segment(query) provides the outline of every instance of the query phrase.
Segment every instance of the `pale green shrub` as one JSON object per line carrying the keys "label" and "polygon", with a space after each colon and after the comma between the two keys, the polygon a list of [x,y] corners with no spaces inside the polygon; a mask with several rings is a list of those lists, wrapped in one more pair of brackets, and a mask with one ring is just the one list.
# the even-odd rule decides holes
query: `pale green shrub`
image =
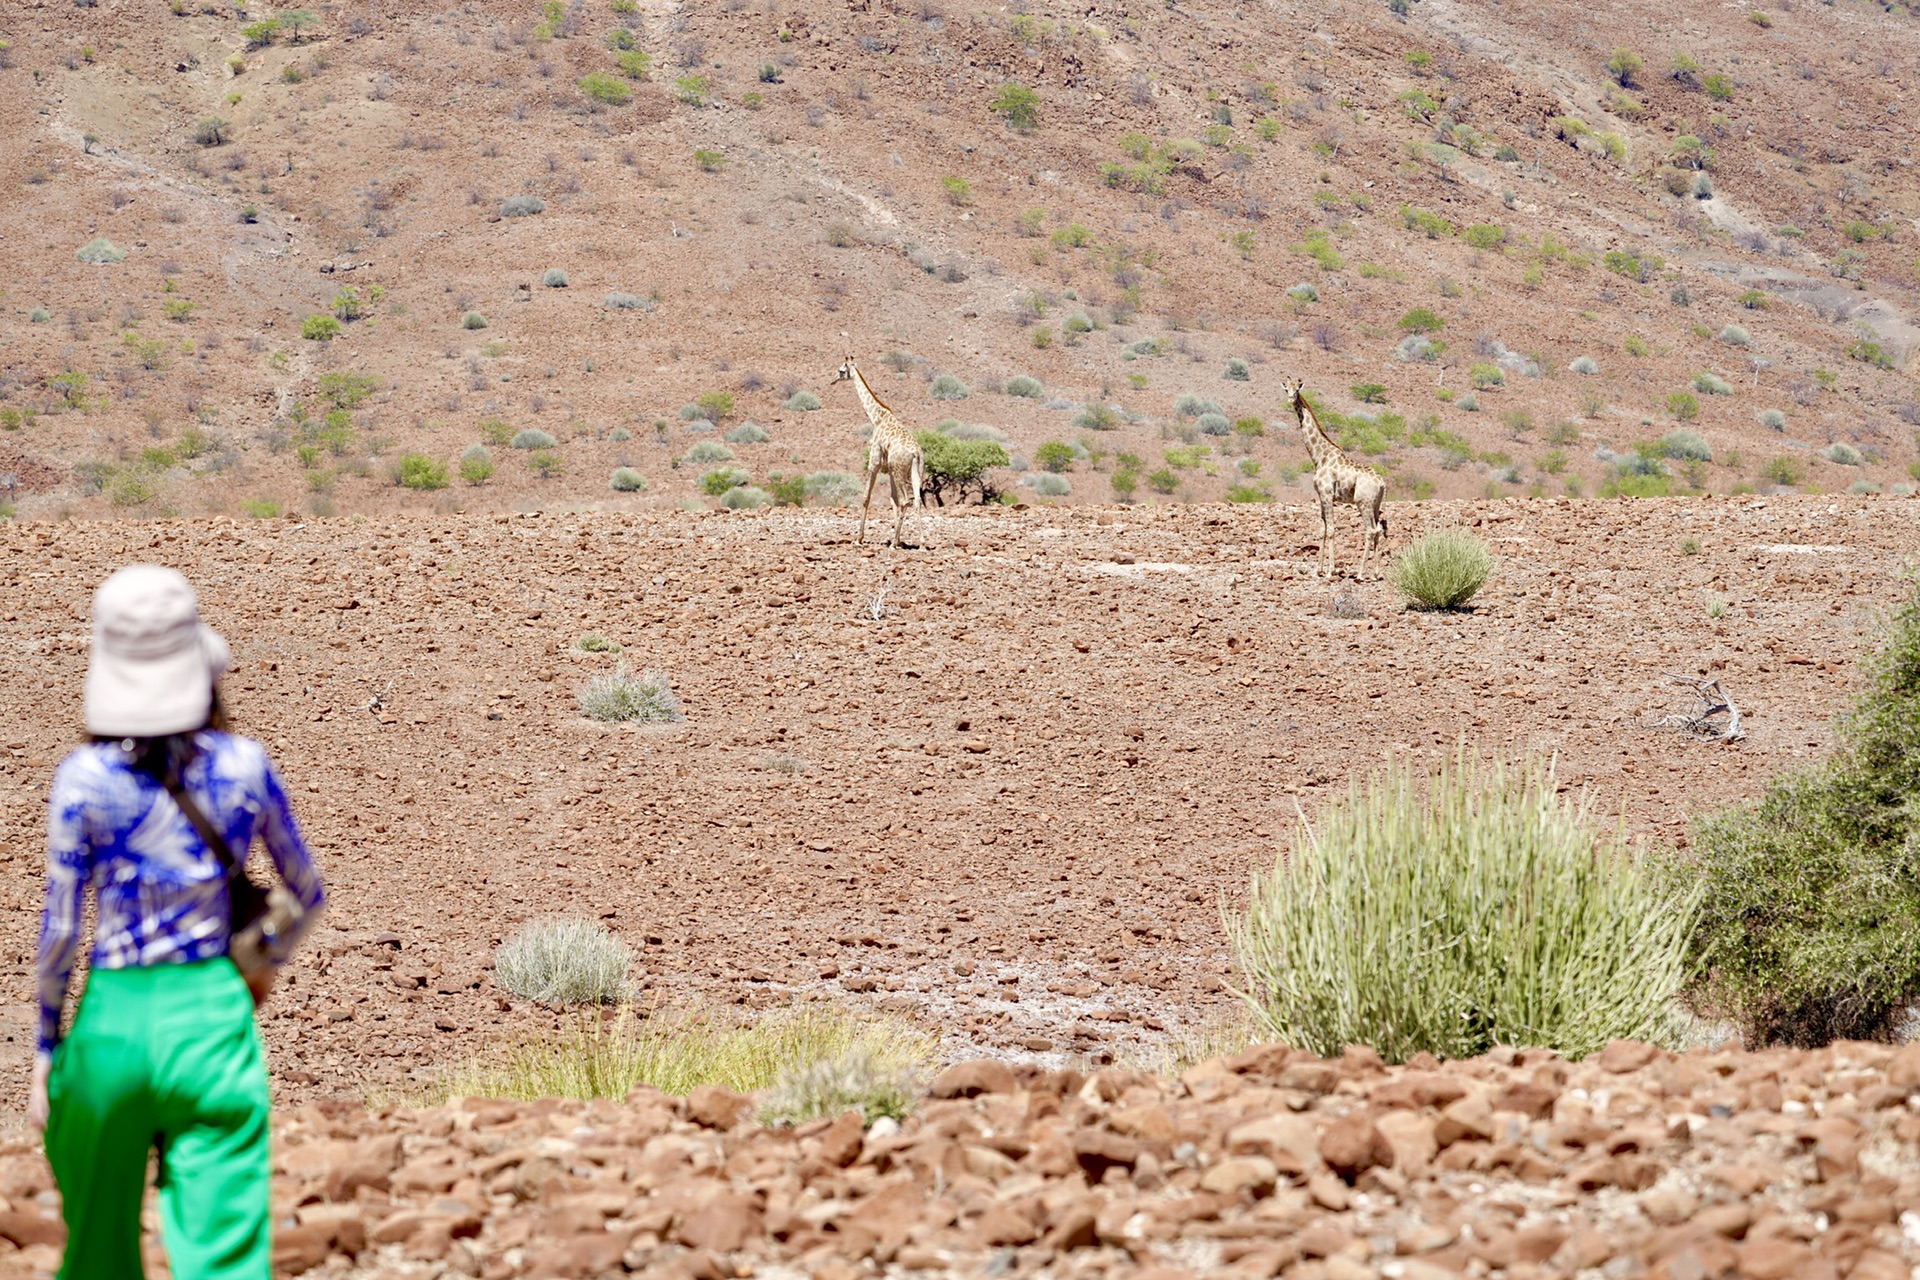
{"label": "pale green shrub", "polygon": [[1396,558],[1389,573],[1389,581],[1412,606],[1429,609],[1452,609],[1464,606],[1485,583],[1493,570],[1493,560],[1482,540],[1460,528],[1446,528],[1421,536]]}
{"label": "pale green shrub", "polygon": [[502,987],[522,998],[549,1005],[615,1002],[625,996],[633,951],[597,922],[579,918],[552,918],[527,924],[504,943],[495,955],[495,975]]}

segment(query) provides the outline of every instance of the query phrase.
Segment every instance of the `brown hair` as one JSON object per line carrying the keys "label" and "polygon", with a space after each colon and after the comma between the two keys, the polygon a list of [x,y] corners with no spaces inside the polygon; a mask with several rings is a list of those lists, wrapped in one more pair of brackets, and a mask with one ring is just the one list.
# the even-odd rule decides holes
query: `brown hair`
{"label": "brown hair", "polygon": [[191,758],[193,751],[192,735],[203,730],[227,731],[230,724],[217,685],[212,689],[206,722],[195,730],[148,738],[135,738],[112,735],[89,735],[92,743],[118,745],[133,769],[162,784]]}

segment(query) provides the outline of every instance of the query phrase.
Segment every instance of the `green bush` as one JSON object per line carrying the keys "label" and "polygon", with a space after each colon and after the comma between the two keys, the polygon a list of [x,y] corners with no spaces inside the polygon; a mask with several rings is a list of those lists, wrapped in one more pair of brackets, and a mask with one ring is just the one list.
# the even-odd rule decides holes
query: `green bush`
{"label": "green bush", "polygon": [[583,76],[578,82],[578,89],[591,100],[606,105],[624,105],[631,100],[631,93],[621,79],[605,72],[595,71]]}
{"label": "green bush", "polygon": [[630,467],[619,467],[612,472],[609,483],[610,490],[627,493],[644,491],[648,486],[648,482],[642,474]]}
{"label": "green bush", "polygon": [[1688,461],[1711,461],[1712,451],[1705,439],[1696,432],[1683,429],[1666,433],[1657,443],[1656,451],[1660,457]]}
{"label": "green bush", "polygon": [[807,497],[806,477],[799,473],[771,473],[764,486],[775,506],[790,506],[797,507],[805,505]]}
{"label": "green bush", "polygon": [[1920,582],[1912,582],[1910,598],[1894,617],[1878,654],[1867,664],[1864,692],[1837,724],[1835,752],[1818,766],[1773,780],[1759,802],[1699,821],[1691,850],[1672,856],[1674,883],[1703,891],[1705,905],[1690,956],[1698,974],[1691,992],[1702,1008],[1737,1020],[1750,1047],[1774,1043],[1815,1046],[1836,1039],[1887,1039],[1901,1011],[1920,991],[1920,808],[1920,596]]}
{"label": "green bush", "polygon": [[1071,445],[1058,441],[1046,441],[1035,450],[1035,462],[1047,472],[1057,473],[1069,470],[1076,459],[1076,452]]}
{"label": "green bush", "polygon": [[543,273],[542,282],[543,286],[550,288],[566,288],[569,284],[569,277],[567,272],[557,267],[548,269]]}
{"label": "green bush", "polygon": [[564,460],[555,449],[535,449],[528,457],[529,466],[543,479],[550,478],[564,473],[565,468]]}
{"label": "green bush", "polygon": [[725,445],[713,440],[700,440],[690,447],[684,456],[684,460],[692,464],[702,465],[733,460],[735,456],[732,450]]}
{"label": "green bush", "polygon": [[1022,133],[1032,132],[1038,125],[1039,97],[1033,90],[1017,81],[1009,80],[1002,83],[990,105],[991,110],[1002,117],[1015,130]]}
{"label": "green bush", "polygon": [[767,443],[772,439],[770,432],[755,422],[748,421],[726,431],[723,438],[729,443],[747,445]]}
{"label": "green bush", "polygon": [[747,485],[751,478],[747,472],[738,468],[730,467],[718,467],[703,473],[698,482],[701,490],[709,496],[719,498],[732,489]]}
{"label": "green bush", "polygon": [[1788,487],[1797,487],[1804,479],[1803,469],[1791,458],[1780,456],[1769,460],[1761,467],[1761,477],[1775,484]]}
{"label": "green bush", "polygon": [[1246,360],[1238,358],[1229,358],[1226,362],[1225,370],[1222,375],[1224,379],[1238,381],[1250,381],[1250,370]]}
{"label": "green bush", "polygon": [[1383,384],[1369,382],[1353,384],[1349,389],[1354,399],[1362,403],[1385,404],[1388,400],[1388,388]]}
{"label": "green bush", "polygon": [[1679,421],[1691,421],[1699,416],[1699,403],[1696,397],[1687,392],[1675,392],[1668,395],[1665,399],[1666,408]]}
{"label": "green bush", "polygon": [[472,485],[481,485],[494,473],[495,466],[490,453],[484,445],[476,444],[467,448],[460,457],[459,472],[462,479]]}
{"label": "green bush", "polygon": [[488,327],[488,320],[483,314],[476,311],[466,311],[462,317],[462,328],[468,330],[480,330]]}
{"label": "green bush", "polygon": [[666,677],[657,671],[635,676],[623,663],[613,671],[591,679],[580,694],[580,709],[590,719],[606,722],[677,723],[684,719],[679,701],[672,692]]}
{"label": "green bush", "polygon": [[943,374],[934,378],[930,385],[930,394],[934,400],[955,401],[966,399],[971,391],[962,380],[952,375]]}
{"label": "green bush", "polygon": [[495,955],[495,976],[503,988],[522,998],[549,1005],[611,1003],[625,996],[633,951],[597,922],[579,918],[557,918],[530,922],[507,940]]}
{"label": "green bush", "polygon": [[1444,318],[1429,308],[1416,306],[1403,315],[1398,323],[1401,330],[1407,333],[1436,333],[1447,327]]}
{"label": "green bush", "polygon": [[619,643],[602,634],[589,632],[582,635],[576,642],[575,647],[584,652],[617,654],[623,649]]}
{"label": "green bush", "polygon": [[993,468],[1010,466],[1010,456],[1005,446],[994,440],[962,440],[937,432],[920,432],[915,436],[923,451],[925,489],[940,504],[949,496],[963,502],[970,490],[984,503],[992,501],[998,494],[990,476]]}
{"label": "green bush", "polygon": [[341,332],[341,324],[334,316],[322,314],[308,315],[302,322],[301,335],[304,339],[319,341],[330,341]]}
{"label": "green bush", "polygon": [[1008,379],[1004,388],[1006,394],[1013,396],[1032,399],[1041,399],[1044,395],[1044,386],[1039,380],[1025,375],[1017,375]]}
{"label": "green bush", "polygon": [[869,1127],[880,1118],[904,1119],[913,1109],[919,1093],[919,1079],[926,1059],[862,1045],[815,1061],[797,1063],[782,1069],[760,1111],[762,1124],[797,1126],[817,1120],[832,1120],[850,1110],[858,1112]]}
{"label": "green bush", "polygon": [[1860,466],[1863,462],[1862,454],[1854,447],[1844,442],[1835,441],[1819,452],[1821,456],[1834,463],[1847,466]]}
{"label": "green bush", "polygon": [[816,411],[821,407],[821,403],[817,396],[805,390],[797,390],[783,402],[783,407],[790,411]]}
{"label": "green bush", "polygon": [[1579,808],[1562,804],[1551,767],[1531,766],[1518,774],[1463,757],[1421,786],[1409,768],[1393,767],[1351,787],[1348,796],[1312,825],[1302,822],[1292,854],[1254,876],[1247,914],[1226,922],[1244,999],[1264,1037],[1336,1057],[1348,1044],[1370,1045],[1392,1063],[1426,1051],[1443,1058],[1469,1058],[1499,1045],[1548,1047],[1577,1059],[1618,1038],[1658,1042],[1672,1040],[1671,1004],[1686,976],[1684,959],[1700,891],[1670,888]]}
{"label": "green bush", "polygon": [[558,445],[554,436],[542,430],[527,427],[511,436],[511,448],[529,450],[549,449]]}
{"label": "green bush", "polygon": [[445,464],[437,462],[427,454],[411,453],[401,457],[396,468],[396,482],[401,486],[418,490],[437,490],[446,488],[449,484],[448,469]]}
{"label": "green bush", "polygon": [[732,487],[720,495],[719,503],[722,508],[733,510],[747,510],[758,509],[772,504],[774,500],[773,495],[763,488],[750,485]]}
{"label": "green bush", "polygon": [[1410,604],[1427,609],[1454,609],[1465,605],[1487,581],[1495,562],[1480,539],[1460,528],[1446,528],[1421,536],[1396,558],[1388,575],[1392,585]]}
{"label": "green bush", "polygon": [[126,251],[118,248],[107,237],[99,237],[88,242],[76,251],[76,257],[81,261],[96,265],[115,264],[123,261],[127,256]]}

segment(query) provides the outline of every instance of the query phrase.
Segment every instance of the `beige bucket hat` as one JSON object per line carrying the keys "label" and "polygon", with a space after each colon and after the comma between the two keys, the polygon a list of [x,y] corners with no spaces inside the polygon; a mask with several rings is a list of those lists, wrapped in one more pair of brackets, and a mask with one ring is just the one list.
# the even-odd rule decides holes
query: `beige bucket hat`
{"label": "beige bucket hat", "polygon": [[199,729],[207,722],[213,685],[230,665],[230,649],[219,635],[199,621],[195,590],[179,572],[162,566],[134,565],[117,570],[96,591],[93,607],[93,641],[84,689],[84,712],[88,733],[108,737],[154,737]]}

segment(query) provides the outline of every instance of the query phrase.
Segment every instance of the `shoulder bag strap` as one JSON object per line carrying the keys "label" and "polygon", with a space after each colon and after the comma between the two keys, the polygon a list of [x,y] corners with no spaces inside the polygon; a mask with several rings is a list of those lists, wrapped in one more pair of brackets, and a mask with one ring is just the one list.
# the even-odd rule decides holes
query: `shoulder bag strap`
{"label": "shoulder bag strap", "polygon": [[213,853],[229,879],[240,873],[227,840],[211,821],[195,799],[187,792],[181,776],[187,763],[193,757],[189,755],[186,760],[170,766],[163,779],[163,785],[181,812],[188,820],[209,850]]}

